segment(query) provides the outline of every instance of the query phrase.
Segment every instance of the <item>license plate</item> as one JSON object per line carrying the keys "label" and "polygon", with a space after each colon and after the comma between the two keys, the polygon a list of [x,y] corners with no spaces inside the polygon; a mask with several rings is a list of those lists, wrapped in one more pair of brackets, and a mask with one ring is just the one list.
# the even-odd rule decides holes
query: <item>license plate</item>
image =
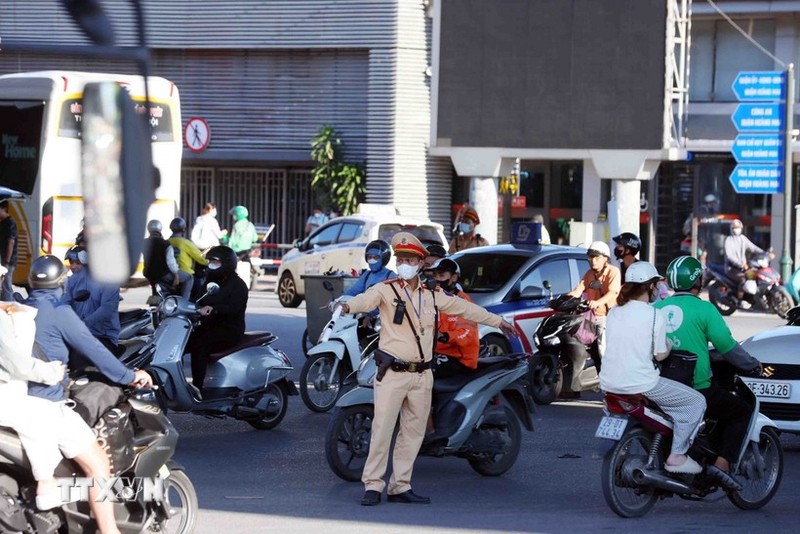
{"label": "license plate", "polygon": [[772,398],[781,398],[788,399],[791,395],[791,384],[783,382],[763,382],[745,381],[746,384],[757,397]]}
{"label": "license plate", "polygon": [[621,438],[627,425],[628,419],[625,417],[603,416],[595,434],[595,437],[607,439],[618,440]]}

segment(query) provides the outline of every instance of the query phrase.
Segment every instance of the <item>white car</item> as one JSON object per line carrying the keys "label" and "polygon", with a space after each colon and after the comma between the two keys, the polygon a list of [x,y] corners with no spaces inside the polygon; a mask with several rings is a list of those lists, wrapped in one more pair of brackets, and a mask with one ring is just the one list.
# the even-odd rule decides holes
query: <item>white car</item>
{"label": "white car", "polygon": [[[443,232],[443,225],[434,222],[387,214],[357,214],[349,216],[338,217],[321,226],[304,239],[295,242],[294,247],[282,257],[278,273],[278,282],[275,290],[283,307],[296,307],[304,300],[305,292],[304,275],[320,275],[336,272],[350,273],[354,271],[360,273],[367,265],[364,258],[364,248],[371,241],[380,239],[390,243],[393,235],[401,230],[412,233],[425,245],[440,244],[447,248],[448,244]],[[388,265],[391,270],[394,266],[394,257]]]}

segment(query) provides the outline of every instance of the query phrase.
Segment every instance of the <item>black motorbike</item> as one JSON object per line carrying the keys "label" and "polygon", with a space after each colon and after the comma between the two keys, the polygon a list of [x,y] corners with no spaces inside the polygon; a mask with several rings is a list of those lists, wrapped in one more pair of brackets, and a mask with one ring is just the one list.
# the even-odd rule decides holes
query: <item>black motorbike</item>
{"label": "black motorbike", "polygon": [[781,275],[770,266],[769,252],[752,256],[749,261],[750,267],[745,274],[746,278],[742,288],[743,292],[742,299],[738,297],[738,282],[727,275],[724,264],[708,263],[706,271],[706,283],[710,301],[722,315],[726,316],[730,315],[743,306],[743,301],[749,303],[752,310],[770,313],[775,313],[783,319],[794,304],[792,297],[781,282]]}
{"label": "black motorbike", "polygon": [[587,302],[568,295],[563,295],[550,301],[549,306],[556,312],[541,321],[533,334],[538,350],[531,357],[529,363],[529,376],[532,397],[537,404],[543,405],[550,404],[560,395],[565,384],[569,385],[573,383],[573,369],[580,369],[580,388],[575,392],[595,390],[599,387],[598,369],[595,364],[597,351],[596,343],[587,346],[574,337],[584,320],[584,314],[589,310]]}
{"label": "black motorbike", "polygon": [[[179,434],[156,402],[153,390],[125,390],[122,402],[104,414],[94,426],[98,441],[109,456],[113,475],[119,477],[113,486],[115,515],[118,527],[123,533],[160,532],[187,534],[193,532],[197,520],[198,502],[194,487],[181,466],[172,460]],[[40,511],[35,507],[36,483],[31,473],[29,461],[15,431],[0,426],[0,532],[17,532],[41,534],[95,532],[96,524],[90,514],[88,502],[70,502],[52,510]],[[63,459],[56,469],[55,476],[60,479],[84,476],[78,465],[72,460]],[[158,482],[163,491],[143,491],[139,484],[144,479]]]}

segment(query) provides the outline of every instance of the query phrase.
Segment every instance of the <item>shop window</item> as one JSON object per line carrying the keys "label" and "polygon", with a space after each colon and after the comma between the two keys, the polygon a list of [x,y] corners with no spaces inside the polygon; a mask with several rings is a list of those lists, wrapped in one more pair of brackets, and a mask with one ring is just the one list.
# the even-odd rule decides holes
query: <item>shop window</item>
{"label": "shop window", "polygon": [[[690,55],[690,102],[731,102],[736,101],[731,85],[738,73],[742,71],[775,70],[773,60],[742,35],[725,20],[694,20],[692,24],[692,37]],[[734,19],[736,23],[769,52],[774,52],[776,23],[774,19],[750,19]]]}

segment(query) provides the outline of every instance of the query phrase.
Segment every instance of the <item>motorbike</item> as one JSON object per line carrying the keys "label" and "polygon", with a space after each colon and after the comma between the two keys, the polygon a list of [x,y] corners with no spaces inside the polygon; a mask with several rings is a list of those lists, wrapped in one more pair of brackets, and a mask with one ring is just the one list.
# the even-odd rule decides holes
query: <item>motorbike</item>
{"label": "motorbike", "polygon": [[[341,313],[341,308],[337,308],[322,331],[317,345],[308,350],[307,358],[300,373],[300,396],[307,407],[312,411],[321,413],[330,410],[344,391],[343,384],[347,376],[358,368],[363,358],[378,347],[378,334],[376,329],[365,335],[359,335],[361,316]],[[342,297],[339,301],[346,302],[347,297]]]}
{"label": "motorbike", "polygon": [[[511,468],[519,455],[522,439],[522,426],[532,432],[534,407],[527,390],[527,353],[479,358],[477,371],[434,381],[432,409],[436,430],[423,441],[419,455],[436,457],[453,456],[467,459],[473,470],[484,476],[499,476]],[[360,479],[369,450],[374,409],[373,385],[377,369],[371,354],[347,380],[356,380],[357,385],[339,399],[327,431],[325,446],[327,462],[334,473],[345,481],[356,481]]]}
{"label": "motorbike", "polygon": [[599,379],[598,370],[595,364],[596,344],[586,346],[574,337],[584,318],[583,314],[589,310],[587,302],[567,295],[563,295],[550,301],[549,306],[556,312],[541,321],[534,332],[534,337],[538,350],[532,356],[529,363],[529,376],[532,397],[537,404],[545,405],[551,403],[559,396],[565,383],[572,384],[573,362],[578,362],[580,369],[580,391],[595,391],[599,389]]}
{"label": "motorbike", "polygon": [[[293,368],[286,354],[269,346],[278,338],[269,332],[246,333],[240,343],[222,352],[211,354],[203,392],[186,380],[183,355],[192,330],[199,319],[198,304],[174,295],[165,298],[158,308],[160,323],[150,343],[122,361],[129,366],[148,370],[158,386],[158,398],[162,408],[180,412],[188,412],[211,417],[232,417],[246,422],[255,428],[264,430],[276,427],[286,415],[289,396],[298,394],[295,384],[287,378]],[[206,285],[206,293],[198,301],[220,290],[216,282]]]}
{"label": "motorbike", "polygon": [[706,270],[708,294],[710,301],[722,315],[729,316],[742,306],[742,301],[749,302],[752,310],[770,313],[775,313],[783,319],[794,304],[792,297],[782,284],[780,274],[771,267],[769,253],[765,253],[754,255],[749,261],[750,268],[745,274],[746,279],[742,287],[743,291],[742,300],[738,296],[738,282],[727,276],[724,264],[709,263]]}
{"label": "motorbike", "polygon": [[[693,501],[716,500],[716,491],[721,490],[734,505],[743,510],[760,509],[768,503],[778,490],[783,475],[783,453],[775,424],[759,412],[759,400],[741,378],[734,375],[728,387],[732,392],[750,405],[752,409],[748,430],[741,446],[738,460],[731,465],[731,471],[740,487],[735,489],[723,487],[719,479],[707,470],[717,456],[714,445],[720,441],[720,430],[715,420],[705,419],[688,453],[705,467],[698,475],[670,473],[664,469],[664,463],[669,453],[673,425],[670,417],[642,395],[625,395],[604,393],[605,413],[594,436],[616,442],[604,457],[601,480],[604,497],[609,507],[621,517],[639,517],[648,513],[659,499],[674,496]],[[716,371],[715,377],[723,374]]]}
{"label": "motorbike", "polygon": [[[114,505],[118,528],[124,533],[137,533],[145,531],[171,532],[177,534],[189,534],[194,531],[199,509],[196,492],[190,480],[180,465],[172,459],[178,439],[177,431],[157,404],[152,390],[126,390],[122,402],[106,413],[94,427],[98,441],[110,457],[113,474],[119,477],[112,487],[116,497]],[[0,428],[0,508],[0,531],[45,534],[60,532],[94,532],[96,527],[87,502],[70,502],[52,510],[40,511],[35,507],[36,483],[31,473],[29,461],[15,432],[7,428]],[[55,476],[60,479],[84,476],[78,464],[71,460],[63,459],[56,469]],[[156,491],[149,495],[135,485],[140,476],[163,483],[163,496]]]}

